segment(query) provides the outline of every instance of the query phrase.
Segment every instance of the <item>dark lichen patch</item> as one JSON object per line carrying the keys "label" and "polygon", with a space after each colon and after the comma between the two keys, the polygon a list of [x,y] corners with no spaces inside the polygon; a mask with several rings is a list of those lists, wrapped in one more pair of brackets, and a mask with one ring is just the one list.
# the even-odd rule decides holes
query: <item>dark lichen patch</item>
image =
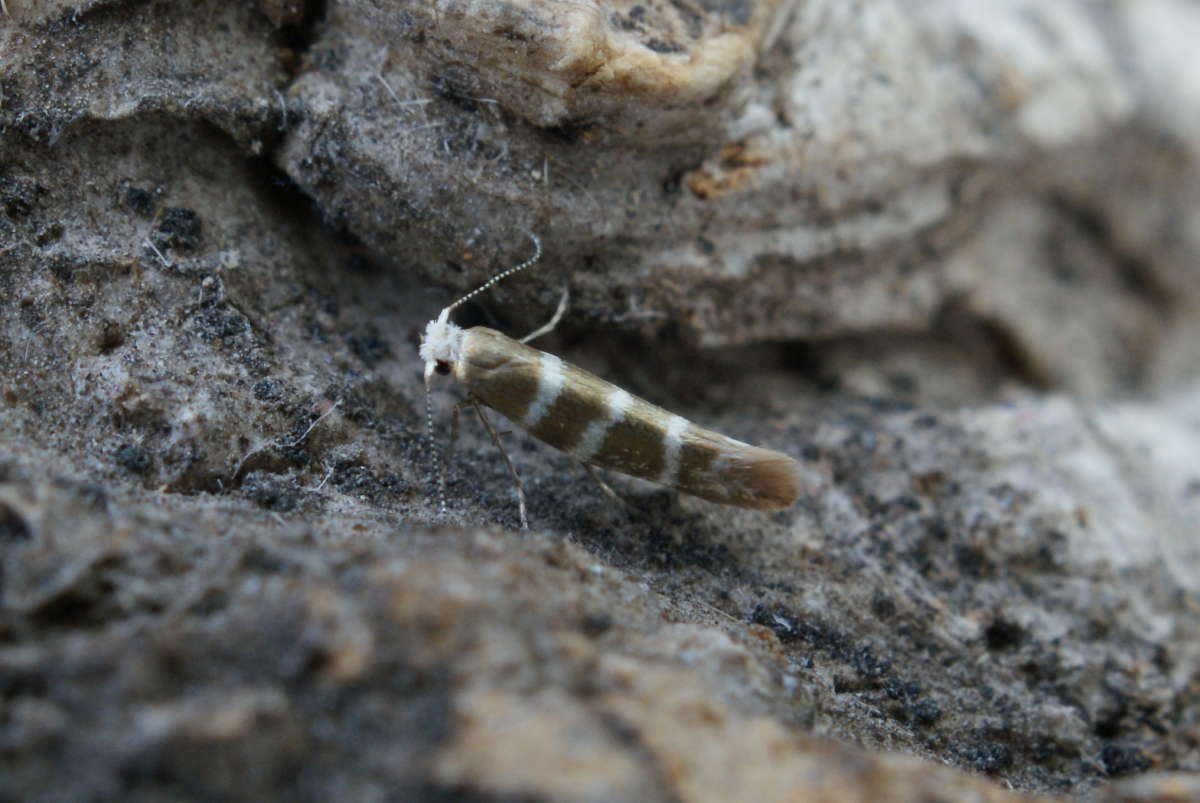
{"label": "dark lichen patch", "polygon": [[389,343],[385,340],[372,328],[368,328],[363,331],[348,333],[345,337],[347,347],[366,367],[374,367],[377,363],[390,357],[392,353]]}
{"label": "dark lichen patch", "polygon": [[295,510],[299,503],[299,495],[294,482],[287,478],[260,471],[251,471],[243,477],[239,488],[242,495],[261,507],[274,512],[285,513]]}
{"label": "dark lichen patch", "polygon": [[122,201],[125,207],[141,217],[149,217],[153,212],[156,206],[156,201],[154,193],[138,186],[130,184],[125,187]]}
{"label": "dark lichen patch", "polygon": [[889,675],[884,679],[883,688],[887,695],[893,699],[903,701],[910,701],[919,698],[922,692],[921,684],[915,681],[903,680],[893,675]]}
{"label": "dark lichen patch", "polygon": [[878,592],[872,597],[871,606],[872,612],[879,618],[883,620],[889,619],[896,615],[897,607],[894,599],[882,592]]}
{"label": "dark lichen patch", "polygon": [[[835,662],[833,669],[836,694],[862,698],[866,704],[888,712],[889,716],[900,726],[915,729],[933,729],[942,719],[946,709],[938,696],[926,690],[920,681],[905,677],[903,667],[909,663],[909,656],[884,656],[872,645],[856,645],[847,634],[813,617],[800,617],[782,608],[759,604],[751,613],[750,622],[768,627],[785,646],[801,650],[809,662],[817,653]],[[906,643],[909,639],[898,635],[898,643]]]}
{"label": "dark lichen patch", "polygon": [[153,458],[149,451],[139,444],[126,443],[118,447],[114,454],[114,459],[119,466],[130,473],[142,476],[148,475],[153,467]]}
{"label": "dark lichen patch", "polygon": [[873,681],[885,678],[893,665],[890,659],[876,655],[875,651],[870,646],[864,646],[855,651],[852,657],[852,665],[862,678]]}
{"label": "dark lichen patch", "polygon": [[160,248],[166,248],[184,251],[193,251],[199,248],[202,242],[203,224],[200,215],[193,210],[185,207],[167,207],[161,214],[154,235],[155,244]]}
{"label": "dark lichen patch", "polygon": [[258,381],[252,386],[252,392],[255,398],[260,401],[266,403],[271,404],[279,402],[283,400],[288,390],[286,383],[281,380],[267,377]]}
{"label": "dark lichen patch", "polygon": [[64,286],[68,286],[74,283],[77,273],[85,267],[78,260],[53,256],[49,263],[49,271],[60,284]]}
{"label": "dark lichen patch", "polygon": [[990,578],[995,576],[996,568],[991,560],[989,551],[978,546],[969,544],[960,544],[955,546],[953,552],[956,564],[961,573],[974,579]]}
{"label": "dark lichen patch", "polygon": [[109,354],[118,349],[125,343],[125,329],[118,321],[106,320],[101,323],[95,338],[95,347],[98,354]]}
{"label": "dark lichen patch", "polygon": [[286,434],[267,445],[262,451],[268,452],[298,468],[310,465],[314,458],[311,441],[322,421],[333,414],[333,403],[326,398],[316,402],[308,402],[301,407],[303,411],[293,416]]}
{"label": "dark lichen patch", "polygon": [[961,760],[972,769],[978,772],[988,774],[997,774],[1012,767],[1014,759],[1013,752],[1008,745],[993,741],[981,740],[963,748],[960,752]]}
{"label": "dark lichen patch", "polygon": [[216,307],[205,306],[196,312],[194,320],[198,327],[200,335],[205,341],[227,341],[237,337],[251,334],[251,328],[249,320],[239,311],[227,305]]}
{"label": "dark lichen patch", "polygon": [[47,325],[46,309],[34,299],[29,297],[20,298],[18,315],[20,320],[28,331],[36,335],[42,334],[45,330]]}
{"label": "dark lichen patch", "polygon": [[[662,571],[677,571],[689,568],[699,569],[717,576],[735,577],[739,571],[739,560],[728,545],[704,537],[702,533],[690,532],[685,525],[686,519],[680,518],[678,527],[663,530],[653,529],[642,533],[625,544],[626,550],[624,559]],[[683,533],[682,537],[677,537],[672,533]],[[668,497],[663,503],[671,504]],[[671,492],[663,492],[665,496]]]}
{"label": "dark lichen patch", "polygon": [[46,193],[46,187],[38,182],[21,179],[0,177],[0,207],[8,219],[14,222],[24,221],[33,217],[35,210]]}
{"label": "dark lichen patch", "polygon": [[35,244],[41,248],[46,248],[60,241],[63,237],[65,233],[65,227],[60,223],[55,222],[48,225],[37,232],[34,238]]}
{"label": "dark lichen patch", "polygon": [[1139,748],[1110,744],[1104,746],[1100,752],[1099,758],[1106,774],[1111,777],[1127,775],[1147,771],[1153,764]]}
{"label": "dark lichen patch", "polygon": [[331,477],[332,484],[340,492],[377,504],[403,495],[406,489],[406,484],[399,474],[392,472],[380,472],[353,461],[342,461],[334,465]]}
{"label": "dark lichen patch", "polygon": [[782,608],[759,604],[752,610],[750,621],[771,628],[783,643],[801,644],[818,649],[842,662],[849,663],[860,657],[865,658],[864,667],[874,666],[874,659],[868,648],[856,649],[849,637],[839,629],[821,621],[815,617],[800,617]]}
{"label": "dark lichen patch", "polygon": [[336,399],[339,413],[346,420],[361,426],[374,429],[378,426],[381,412],[388,409],[397,401],[394,388],[384,381],[372,381],[364,383],[340,382],[331,384],[324,389],[322,397],[328,400]]}
{"label": "dark lichen patch", "polygon": [[934,699],[920,699],[911,702],[908,706],[907,712],[914,726],[919,727],[928,727],[934,725],[942,716],[942,706]]}
{"label": "dark lichen patch", "polygon": [[11,220],[16,221],[25,219],[31,215],[34,207],[32,203],[25,197],[14,195],[8,195],[0,198],[0,204],[3,208],[6,216]]}
{"label": "dark lichen patch", "polygon": [[1030,685],[1035,686],[1042,684],[1056,684],[1062,675],[1063,669],[1060,656],[1053,650],[1041,650],[1034,647],[1033,655],[1019,666],[1020,671]]}

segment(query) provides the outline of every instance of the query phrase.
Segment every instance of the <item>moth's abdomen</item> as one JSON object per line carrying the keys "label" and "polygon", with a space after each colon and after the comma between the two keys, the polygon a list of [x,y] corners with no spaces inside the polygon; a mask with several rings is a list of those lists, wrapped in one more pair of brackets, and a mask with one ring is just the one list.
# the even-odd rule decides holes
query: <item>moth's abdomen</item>
{"label": "moth's abdomen", "polygon": [[455,374],[474,396],[543,441],[585,462],[667,485],[714,502],[761,509],[782,509],[795,502],[801,490],[797,462],[784,454],[748,445],[698,426],[550,354],[532,348],[485,327],[467,329]]}

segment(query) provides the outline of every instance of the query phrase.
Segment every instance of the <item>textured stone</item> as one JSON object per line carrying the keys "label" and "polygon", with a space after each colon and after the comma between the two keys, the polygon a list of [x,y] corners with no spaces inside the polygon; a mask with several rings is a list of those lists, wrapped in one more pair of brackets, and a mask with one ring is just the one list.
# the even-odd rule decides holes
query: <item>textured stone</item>
{"label": "textured stone", "polygon": [[[1198,754],[1200,443],[1197,325],[1197,11],[1183,0],[1119,4],[740,2],[134,3],[9,2],[0,23],[0,799],[835,800],[1188,799]],[[448,513],[440,510],[415,343],[422,325],[457,292],[528,254],[527,228],[545,241],[546,263],[458,312],[515,334],[548,318],[567,279],[573,298],[562,331],[539,344],[699,423],[800,457],[810,490],[796,507],[770,516],[715,506],[617,476],[608,478],[630,504],[616,505],[566,458],[515,433],[502,436],[528,491],[534,533],[519,535],[509,470],[468,416],[447,465]],[[433,400],[436,444],[448,444],[451,393]]]}

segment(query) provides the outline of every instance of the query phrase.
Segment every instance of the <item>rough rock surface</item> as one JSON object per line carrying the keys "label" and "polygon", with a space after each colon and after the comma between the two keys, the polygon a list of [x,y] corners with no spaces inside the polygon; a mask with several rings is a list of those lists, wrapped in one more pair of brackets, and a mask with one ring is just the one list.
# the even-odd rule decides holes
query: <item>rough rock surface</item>
{"label": "rough rock surface", "polygon": [[[1187,0],[1130,3],[776,0],[528,0],[169,2],[7,0],[0,14],[0,799],[795,800],[1016,800],[1018,794],[1110,800],[1195,800],[1200,764],[1200,134],[1200,12]],[[448,471],[450,513],[439,511],[415,346],[418,331],[454,294],[528,254],[527,229],[546,243],[544,265],[501,286],[459,317],[518,331],[540,324],[569,283],[571,311],[545,347],[709,426],[801,457],[810,491],[794,509],[770,515],[715,507],[638,481],[609,478],[630,504],[616,506],[568,459],[515,433],[504,438],[528,490],[534,533],[517,533],[511,479],[485,434],[465,416]],[[439,430],[448,432],[451,400],[437,396]]]}

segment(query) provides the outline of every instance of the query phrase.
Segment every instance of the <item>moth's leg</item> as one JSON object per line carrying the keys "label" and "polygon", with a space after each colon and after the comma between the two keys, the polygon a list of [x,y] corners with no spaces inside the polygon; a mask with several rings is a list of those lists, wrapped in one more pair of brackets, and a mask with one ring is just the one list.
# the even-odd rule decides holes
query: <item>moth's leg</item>
{"label": "moth's leg", "polygon": [[619,503],[623,506],[628,507],[629,503],[625,498],[621,496],[607,484],[592,465],[585,462],[580,463],[590,476],[610,498]]}
{"label": "moth's leg", "polygon": [[483,424],[493,442],[501,453],[507,465],[513,479],[518,499],[521,526],[523,530],[529,530],[526,508],[526,501],[523,486],[519,476],[497,433],[487,418],[479,401],[472,397],[467,400],[474,406],[480,420]]}
{"label": "moth's leg", "polygon": [[524,344],[553,331],[561,320],[567,307],[569,299],[569,287],[566,281],[564,281],[562,295],[556,311],[549,322],[523,338],[519,342]]}

